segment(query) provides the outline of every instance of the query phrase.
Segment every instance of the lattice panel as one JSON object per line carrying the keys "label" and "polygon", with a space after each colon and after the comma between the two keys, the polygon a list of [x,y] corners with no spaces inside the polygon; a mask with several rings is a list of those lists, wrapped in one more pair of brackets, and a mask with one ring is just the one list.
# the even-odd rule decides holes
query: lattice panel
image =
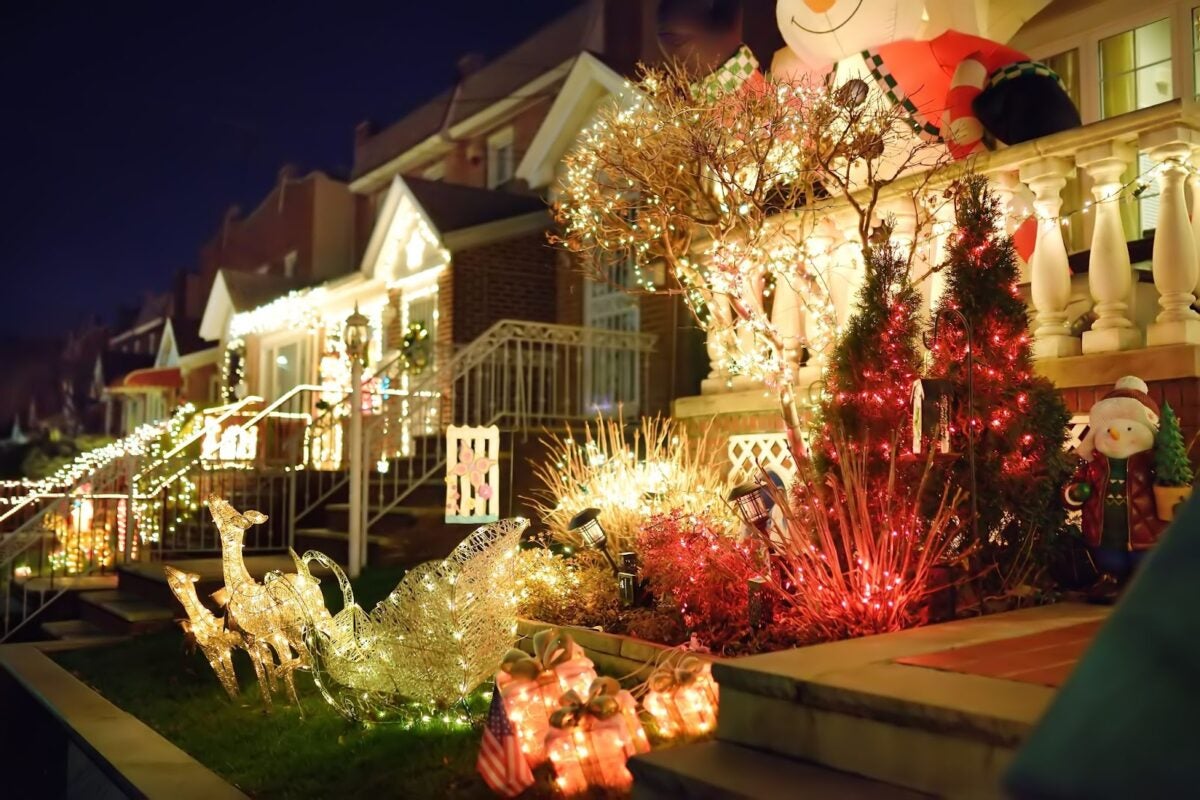
{"label": "lattice panel", "polygon": [[1086,414],[1077,414],[1072,417],[1068,425],[1068,437],[1064,447],[1069,452],[1075,451],[1080,445],[1086,436],[1090,426],[1090,415]]}
{"label": "lattice panel", "polygon": [[494,425],[485,427],[449,426],[447,430],[446,522],[453,524],[481,524],[499,521],[499,497],[500,479],[499,464],[500,436],[498,427]]}
{"label": "lattice panel", "polygon": [[760,467],[773,471],[787,483],[791,483],[796,473],[796,467],[787,443],[787,437],[784,432],[740,435],[729,436],[727,450],[731,465],[730,480],[735,484],[758,479],[760,475]]}

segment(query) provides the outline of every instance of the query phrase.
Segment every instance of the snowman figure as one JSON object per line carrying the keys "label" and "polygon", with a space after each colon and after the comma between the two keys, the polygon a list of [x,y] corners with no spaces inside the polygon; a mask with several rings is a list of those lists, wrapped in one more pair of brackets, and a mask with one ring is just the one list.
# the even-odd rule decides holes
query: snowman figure
{"label": "snowman figure", "polygon": [[1133,574],[1145,553],[1156,543],[1165,528],[1156,511],[1154,491],[1154,443],[1159,421],[1159,405],[1149,396],[1146,382],[1128,375],[1116,382],[1115,388],[1094,404],[1090,413],[1090,431],[1076,452],[1083,460],[1065,491],[1067,506],[1082,509],[1082,535],[1101,578],[1092,599],[1111,600],[1121,585]]}
{"label": "snowman figure", "polygon": [[832,73],[839,84],[857,77],[874,84],[889,103],[900,106],[916,134],[925,140],[945,143],[955,158],[964,158],[997,141],[1011,145],[1081,125],[1079,115],[1056,73],[1011,47],[950,26],[967,23],[965,11],[939,26],[929,21],[941,7],[927,0],[777,0],[777,25],[790,51],[777,58],[772,72],[785,76],[806,73]]}

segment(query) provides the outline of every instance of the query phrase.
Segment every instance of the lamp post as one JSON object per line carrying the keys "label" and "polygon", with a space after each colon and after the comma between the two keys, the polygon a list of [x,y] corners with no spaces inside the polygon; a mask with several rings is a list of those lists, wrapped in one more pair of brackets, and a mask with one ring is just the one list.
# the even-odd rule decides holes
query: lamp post
{"label": "lamp post", "polygon": [[366,561],[365,515],[363,505],[364,465],[362,425],[362,403],[361,390],[363,365],[370,336],[369,319],[360,312],[356,303],[353,313],[345,321],[343,340],[346,354],[351,362],[351,377],[349,439],[349,498],[348,565],[351,578],[358,577]]}

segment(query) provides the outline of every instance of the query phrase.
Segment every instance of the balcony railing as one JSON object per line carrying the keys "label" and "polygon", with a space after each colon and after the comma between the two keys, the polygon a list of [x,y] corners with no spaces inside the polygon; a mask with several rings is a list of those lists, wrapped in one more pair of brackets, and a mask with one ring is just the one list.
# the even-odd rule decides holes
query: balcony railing
{"label": "balcony railing", "polygon": [[[1039,220],[1036,247],[1029,264],[1023,264],[1024,288],[1030,301],[1034,356],[1040,360],[1129,351],[1149,347],[1200,344],[1200,316],[1193,308],[1200,285],[1200,214],[1189,214],[1189,196],[1194,209],[1200,202],[1200,128],[1200,110],[1191,100],[1177,100],[993,152],[942,168],[936,175],[908,175],[881,191],[878,213],[895,215],[894,240],[913,251],[913,275],[927,275],[929,266],[939,264],[954,217],[950,206],[931,212],[913,197],[933,195],[971,169],[990,178],[1011,232],[1032,215]],[[828,280],[839,326],[846,322],[861,278],[857,219],[848,201],[829,200],[823,214],[829,221],[822,234],[830,238]],[[1154,185],[1158,206],[1149,270],[1135,268],[1121,210],[1122,198],[1129,199],[1128,178],[1145,155],[1154,166],[1142,179]],[[1064,189],[1076,177],[1092,198],[1078,208],[1064,208]],[[705,394],[740,388],[717,364],[705,385]],[[926,309],[937,301],[942,277],[928,274],[921,287]],[[779,303],[782,314],[801,314],[802,319],[775,319],[791,329],[810,330],[802,314]],[[1081,244],[1081,251],[1069,259],[1069,238]],[[1074,238],[1063,214],[1074,210]],[[809,353],[809,367],[819,366],[820,354]],[[933,233],[917,238],[917,228]],[[1106,373],[1095,384],[1110,379]]]}

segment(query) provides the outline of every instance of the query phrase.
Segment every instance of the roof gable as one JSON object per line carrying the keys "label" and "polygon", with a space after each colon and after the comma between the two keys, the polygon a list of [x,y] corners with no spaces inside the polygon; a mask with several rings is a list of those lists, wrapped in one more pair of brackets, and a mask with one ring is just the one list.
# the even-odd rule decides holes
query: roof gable
{"label": "roof gable", "polygon": [[540,189],[549,186],[554,179],[560,162],[577,140],[582,131],[594,117],[598,104],[609,96],[633,97],[633,90],[624,78],[590,53],[584,52],[578,56],[563,86],[545,119],[539,128],[517,170],[517,177],[526,180],[531,188]]}
{"label": "roof gable", "polygon": [[361,271],[369,280],[394,281],[423,270],[448,263],[451,258],[442,243],[440,234],[426,211],[404,179],[397,175],[392,181],[363,258]]}

